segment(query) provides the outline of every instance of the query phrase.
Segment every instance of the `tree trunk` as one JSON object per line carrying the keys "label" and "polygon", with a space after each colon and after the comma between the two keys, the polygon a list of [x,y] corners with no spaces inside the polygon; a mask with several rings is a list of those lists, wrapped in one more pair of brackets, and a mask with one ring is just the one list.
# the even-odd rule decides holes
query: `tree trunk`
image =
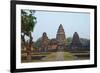
{"label": "tree trunk", "polygon": [[32,39],[33,39],[31,35],[31,31],[29,34],[30,39],[28,45],[28,56],[27,57],[28,61],[31,61],[32,51]]}
{"label": "tree trunk", "polygon": [[22,35],[21,36],[21,40],[22,40],[21,42],[22,46],[21,44],[23,50],[25,47],[25,34],[24,34]]}

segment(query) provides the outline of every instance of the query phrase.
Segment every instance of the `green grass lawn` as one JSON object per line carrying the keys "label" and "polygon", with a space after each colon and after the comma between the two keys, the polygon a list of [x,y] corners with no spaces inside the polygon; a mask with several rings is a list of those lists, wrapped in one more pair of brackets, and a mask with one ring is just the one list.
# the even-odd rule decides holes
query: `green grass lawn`
{"label": "green grass lawn", "polygon": [[67,52],[64,52],[64,60],[75,60],[76,57],[71,53]]}
{"label": "green grass lawn", "polygon": [[[57,52],[42,52],[40,53],[32,53],[33,58],[34,57],[38,56],[37,57],[45,56],[44,57],[38,60],[34,58],[29,62],[42,62],[52,61],[56,61],[57,56]],[[64,61],[74,60],[78,60],[82,58],[80,58],[76,57],[73,53],[67,52],[63,52]],[[27,60],[23,60],[22,63],[28,62]],[[83,57],[82,59],[84,59]],[[59,52],[58,53],[59,55]],[[83,55],[83,54],[82,53],[82,55]]]}
{"label": "green grass lawn", "polygon": [[[46,56],[46,57],[40,60],[32,60],[32,62],[37,62],[50,61],[55,61],[56,59],[56,52],[50,52],[46,53],[34,54],[33,56],[37,55],[40,56],[44,56],[42,55]],[[63,56],[64,54],[64,60],[74,60],[76,57],[70,53],[68,52],[64,52]]]}
{"label": "green grass lawn", "polygon": [[56,57],[56,53],[54,52],[49,53],[51,54],[46,55],[46,57],[42,60],[45,61],[54,61]]}

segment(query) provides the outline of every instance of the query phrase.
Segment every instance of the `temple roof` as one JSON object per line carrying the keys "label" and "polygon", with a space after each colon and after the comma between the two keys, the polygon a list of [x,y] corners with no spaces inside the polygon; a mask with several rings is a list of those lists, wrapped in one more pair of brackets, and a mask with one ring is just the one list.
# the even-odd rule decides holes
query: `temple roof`
{"label": "temple roof", "polygon": [[57,40],[54,38],[50,40],[50,44],[57,44]]}
{"label": "temple roof", "polygon": [[63,29],[63,25],[61,23],[59,26],[59,30],[62,29]]}
{"label": "temple roof", "polygon": [[64,25],[60,24],[58,29],[57,34],[65,34],[63,27],[63,26]]}
{"label": "temple roof", "polygon": [[72,42],[73,45],[80,45],[81,44],[79,36],[77,32],[74,32]]}

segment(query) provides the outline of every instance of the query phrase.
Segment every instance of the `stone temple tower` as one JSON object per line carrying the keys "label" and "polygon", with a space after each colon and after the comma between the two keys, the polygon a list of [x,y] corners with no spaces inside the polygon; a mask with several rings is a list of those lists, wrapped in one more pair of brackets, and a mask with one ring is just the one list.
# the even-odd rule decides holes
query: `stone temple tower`
{"label": "stone temple tower", "polygon": [[79,36],[77,32],[76,31],[73,35],[72,42],[71,44],[72,48],[78,48],[82,46],[82,44],[81,44]]}
{"label": "stone temple tower", "polygon": [[56,39],[58,43],[58,48],[59,50],[63,50],[66,44],[66,39],[64,30],[62,24],[60,24],[60,25],[57,32]]}
{"label": "stone temple tower", "polygon": [[45,31],[42,36],[41,45],[42,51],[45,51],[43,52],[47,51],[48,45],[49,42],[48,37]]}

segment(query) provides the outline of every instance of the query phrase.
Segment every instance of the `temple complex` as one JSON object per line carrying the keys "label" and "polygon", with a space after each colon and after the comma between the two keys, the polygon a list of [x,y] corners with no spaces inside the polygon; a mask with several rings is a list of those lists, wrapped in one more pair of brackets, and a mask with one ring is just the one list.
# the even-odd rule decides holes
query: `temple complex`
{"label": "temple complex", "polygon": [[[89,56],[90,47],[88,42],[86,45],[87,46],[84,46],[82,40],[81,42],[79,36],[77,32],[74,32],[73,36],[70,40],[70,44],[67,38],[66,40],[66,37],[64,29],[62,24],[60,24],[58,28],[57,33],[55,37],[50,39],[47,34],[46,32],[43,32],[42,36],[35,42],[24,42],[23,38],[22,40],[23,37],[21,36],[21,61],[27,60],[27,62],[29,62],[34,59],[36,60],[40,59],[39,60],[44,57],[45,57],[44,55],[40,55],[41,53],[45,53],[48,54],[54,52],[52,53],[56,53],[57,51],[58,55],[57,59],[58,57],[59,59],[60,54],[59,56],[59,53],[62,53],[67,52],[72,53],[76,56],[80,58],[81,57],[79,56],[83,56],[83,58],[85,53],[86,58],[89,58],[90,54]],[[60,60],[63,60],[63,58],[61,59],[60,57]],[[80,53],[78,53],[79,51]],[[81,53],[81,55],[79,54]],[[47,56],[46,58],[48,58]],[[32,41],[32,38],[31,39]]]}
{"label": "temple complex", "polygon": [[41,46],[43,52],[43,50],[46,51],[63,51],[66,45],[66,40],[65,42],[66,39],[64,30],[62,24],[60,24],[60,25],[57,32],[56,37],[57,38],[50,39],[48,38],[46,32],[43,33],[42,37]]}
{"label": "temple complex", "polygon": [[[35,45],[32,47],[34,48],[33,51],[36,52],[40,51],[41,52],[49,52],[47,51],[51,52],[49,51],[53,52],[60,51],[69,50],[73,49],[82,48],[82,42],[81,44],[80,39],[78,34],[76,31],[73,35],[72,41],[69,46],[68,44],[67,46],[67,42],[65,32],[62,24],[60,24],[58,28],[57,33],[55,38],[49,39],[49,37],[48,37],[46,32],[43,32],[40,43],[40,47],[36,49],[35,50]],[[21,45],[22,49],[26,49],[28,47],[24,48],[25,45],[23,45],[23,41],[20,43],[22,43],[22,47]]]}

